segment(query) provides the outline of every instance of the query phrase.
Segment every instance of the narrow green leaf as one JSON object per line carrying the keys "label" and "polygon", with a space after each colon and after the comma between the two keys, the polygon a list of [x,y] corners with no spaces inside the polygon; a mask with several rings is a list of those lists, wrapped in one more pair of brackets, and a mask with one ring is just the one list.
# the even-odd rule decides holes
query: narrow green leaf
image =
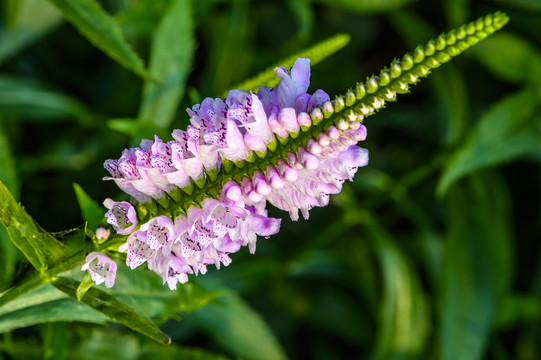
{"label": "narrow green leaf", "polygon": [[[247,91],[257,91],[260,86],[274,87],[278,84],[279,80],[274,70],[277,66],[282,66],[290,69],[298,58],[311,58],[311,67],[317,64],[341,49],[348,44],[350,40],[350,36],[346,34],[337,34],[317,44],[310,48],[295,54],[288,58],[282,60],[275,65],[262,72],[256,76],[232,87],[232,89],[243,89]],[[225,92],[223,97],[228,96]]]}
{"label": "narrow green leaf", "polygon": [[83,304],[76,301],[70,298],[65,294],[49,284],[47,284],[25,294],[14,301],[0,308],[0,333],[6,332],[25,327],[47,322],[68,321],[78,321],[91,323],[102,324],[107,321],[107,317]]}
{"label": "narrow green leaf", "polygon": [[116,247],[125,242],[126,237],[112,235],[109,239],[95,247],[93,246],[86,250],[81,250],[68,256],[56,265],[38,275],[31,278],[17,286],[11,288],[0,294],[0,309],[4,309],[6,305],[11,303],[25,294],[46,284],[53,280],[60,274],[67,271],[82,265],[87,254],[92,251],[101,252],[110,247]]}
{"label": "narrow green leaf", "polygon": [[426,297],[422,289],[419,278],[405,255],[397,247],[381,227],[372,221],[366,225],[374,244],[381,266],[383,277],[383,293],[380,305],[380,327],[375,350],[375,357],[384,359],[404,356],[414,358],[418,357],[426,344],[429,328],[428,305]]}
{"label": "narrow green leaf", "polygon": [[[228,292],[227,294],[219,298],[217,302],[212,303],[201,309],[184,316],[185,321],[200,327],[225,349],[239,357],[253,359],[285,359],[286,355],[269,328],[262,318],[239,297],[234,292]],[[209,284],[211,280],[206,278],[205,284]],[[224,288],[216,283],[213,287]]]}
{"label": "narrow green leaf", "polygon": [[187,346],[183,344],[179,345],[173,344],[166,346],[134,336],[134,334],[124,333],[112,328],[95,327],[87,329],[79,329],[79,337],[80,341],[74,342],[70,349],[70,358],[81,360],[110,359],[121,360],[151,359],[170,360],[228,360],[225,356],[219,355],[203,349]]}
{"label": "narrow green leaf", "polygon": [[541,85],[541,53],[538,48],[523,38],[510,32],[501,32],[487,39],[474,48],[472,54],[489,70],[502,79],[515,83],[525,83],[538,86]]}
{"label": "narrow green leaf", "polygon": [[[4,182],[7,188],[11,191],[15,198],[19,198],[19,186],[17,178],[15,164],[8,143],[8,137],[5,133],[5,128],[1,122],[0,124],[0,165],[0,181]],[[0,224],[0,261],[1,265],[0,278],[0,288],[4,288],[13,275],[17,258],[17,251],[4,226]]]}
{"label": "narrow green leaf", "polygon": [[21,50],[38,40],[56,28],[61,23],[62,17],[59,11],[53,6],[47,2],[42,0],[7,0],[10,11],[7,18],[8,22],[4,31],[0,31],[0,64],[11,57],[15,55]]}
{"label": "narrow green leaf", "polygon": [[417,0],[365,0],[361,1],[357,0],[315,0],[318,2],[323,3],[349,11],[363,14],[367,13],[390,12]]}
{"label": "narrow green leaf", "polygon": [[44,120],[55,120],[73,117],[84,123],[91,123],[91,113],[82,103],[37,81],[12,76],[2,75],[0,78],[0,113],[18,116],[26,118]]}
{"label": "narrow green leaf", "polygon": [[10,236],[13,242],[37,270],[43,272],[51,265],[66,257],[68,250],[65,245],[39,227],[33,220],[15,200],[4,184],[0,180],[0,220],[7,229]]}
{"label": "narrow green leaf", "polygon": [[125,39],[120,27],[114,18],[107,13],[96,0],[48,0],[52,3],[61,11],[65,18],[75,26],[81,34],[87,38],[92,44],[101,50],[111,58],[126,68],[143,78],[150,78],[139,55],[133,50],[131,46]]}
{"label": "narrow green leaf", "polygon": [[439,338],[441,344],[442,360],[460,359],[465,360],[481,359],[494,321],[498,304],[510,283],[512,254],[511,247],[509,195],[502,179],[496,171],[487,173],[479,173],[468,177],[451,188],[447,197],[447,210],[448,238],[445,246],[440,294],[441,314]]}
{"label": "narrow green leaf", "polygon": [[170,318],[177,317],[178,312],[188,313],[203,307],[220,295],[220,293],[208,291],[198,284],[197,279],[191,278],[188,283],[177,286],[177,290],[171,291],[167,285],[163,283],[163,279],[147,269],[140,269],[132,270],[125,266],[119,266],[115,286],[109,292],[123,302],[132,308],[140,314],[157,319],[157,321],[164,321]]}
{"label": "narrow green leaf", "polygon": [[17,199],[19,196],[19,187],[14,159],[12,157],[7,135],[5,131],[5,127],[3,123],[0,122],[0,164],[3,164],[0,168],[0,181],[2,181],[13,195]]}
{"label": "narrow green leaf", "polygon": [[473,130],[465,144],[454,153],[447,163],[445,170],[439,181],[437,192],[441,197],[456,180],[478,169],[498,164],[527,153],[537,148],[541,139],[541,133],[538,125],[541,121],[539,117],[534,118],[534,113],[539,106],[540,96],[536,91],[524,90],[507,97],[494,105],[482,116],[477,125]]}
{"label": "narrow green leaf", "polygon": [[67,348],[69,336],[67,323],[63,322],[53,322],[45,324],[42,328],[43,338],[44,338],[43,345],[43,360],[62,360],[67,358]]}
{"label": "narrow green leaf", "polygon": [[[111,295],[92,286],[85,294],[81,301],[90,307],[104,314],[111,319],[124,325],[160,343],[169,344],[172,340],[158,328],[152,321],[137,314],[134,310]],[[64,277],[59,277],[51,283],[57,288],[67,294],[71,297],[76,298],[76,292],[80,282]]]}
{"label": "narrow green leaf", "polygon": [[98,205],[78,184],[74,183],[73,185],[78,203],[81,210],[83,219],[88,223],[88,227],[93,231],[98,228],[99,224],[103,220],[104,216],[104,210],[102,206]]}
{"label": "narrow green leaf", "polygon": [[166,129],[172,121],[180,100],[184,93],[186,80],[190,72],[192,60],[195,51],[194,34],[194,28],[192,20],[191,0],[173,0],[167,10],[154,34],[151,50],[149,69],[150,75],[159,81],[161,86],[151,81],[146,81],[143,90],[143,98],[138,117]]}

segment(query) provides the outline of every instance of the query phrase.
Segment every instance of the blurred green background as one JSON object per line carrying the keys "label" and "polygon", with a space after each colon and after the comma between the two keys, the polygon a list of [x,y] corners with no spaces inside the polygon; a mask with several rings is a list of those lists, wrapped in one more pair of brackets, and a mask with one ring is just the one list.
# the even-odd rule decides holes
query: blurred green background
{"label": "blurred green background", "polygon": [[[143,271],[121,271],[112,293],[158,324],[173,340],[173,345],[160,345],[108,319],[47,285],[0,309],[0,359],[140,359],[148,357],[210,359],[235,358],[258,359],[541,359],[541,1],[535,0],[267,0],[106,0],[100,1],[118,31],[110,38],[125,38],[133,48],[119,48],[111,55],[116,43],[106,44],[106,37],[83,36],[74,26],[69,0],[2,0],[0,12],[0,178],[40,225],[53,233],[80,226],[83,222],[72,184],[77,182],[96,202],[108,197],[123,198],[113,183],[102,181],[104,159],[118,158],[122,150],[157,132],[163,135],[189,124],[185,108],[208,96],[220,97],[225,91],[283,59],[341,32],[352,36],[348,46],[312,68],[310,93],[321,87],[333,98],[414,48],[447,30],[499,9],[510,15],[509,25],[444,66],[379,113],[365,120],[369,136],[362,146],[370,150],[370,161],[327,207],[312,209],[309,222],[283,220],[280,234],[258,241],[257,254],[251,255],[244,249],[233,256],[233,265],[195,278],[176,292],[170,292],[156,275]],[[0,291],[18,284],[33,271],[0,228]],[[154,84],[143,80],[147,67],[152,75],[172,84],[170,95],[148,103]],[[271,215],[287,218],[287,214],[271,208]],[[137,53],[148,66],[138,63]]]}

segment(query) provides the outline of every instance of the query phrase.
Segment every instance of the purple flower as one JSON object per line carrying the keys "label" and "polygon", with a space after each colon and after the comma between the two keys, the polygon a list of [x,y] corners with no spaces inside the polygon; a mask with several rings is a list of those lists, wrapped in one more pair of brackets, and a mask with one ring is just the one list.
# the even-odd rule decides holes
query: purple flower
{"label": "purple flower", "polygon": [[93,281],[98,285],[104,282],[107,288],[111,288],[114,284],[116,275],[117,267],[116,263],[108,257],[102,253],[96,252],[92,252],[86,257],[85,262],[81,269],[83,271],[87,270],[90,274]]}
{"label": "purple flower", "polygon": [[135,228],[137,224],[137,216],[136,212],[134,208],[130,203],[126,202],[116,202],[111,199],[107,199],[104,201],[104,205],[109,211],[105,215],[107,218],[107,222],[112,225],[117,233],[123,235],[127,235],[131,233]]}
{"label": "purple flower", "polygon": [[[230,255],[245,246],[254,254],[258,235],[268,237],[279,231],[281,220],[269,217],[266,208],[268,203],[288,212],[293,220],[298,220],[300,211],[306,220],[312,207],[328,205],[330,194],[340,193],[344,180],[351,180],[358,167],[366,166],[369,152],[354,145],[366,138],[366,128],[358,122],[360,115],[346,115],[337,122],[320,128],[319,133],[312,131],[313,125],[323,121],[323,111],[332,112],[333,106],[325,92],[319,89],[312,95],[307,93],[310,75],[309,59],[298,59],[290,72],[282,67],[274,69],[281,81],[275,89],[261,87],[257,94],[239,90],[231,90],[225,100],[209,98],[187,110],[191,122],[186,130],[173,130],[173,141],[164,142],[156,136],[153,141],[143,140],[138,148],[126,149],[119,160],[106,160],[105,166],[114,181],[137,202],[146,203],[154,199],[174,213],[147,218],[137,230],[135,211],[127,202],[116,203],[108,198],[106,205],[110,210],[107,214],[108,220],[121,235],[129,235],[127,242],[118,249],[127,253],[126,265],[133,269],[145,263],[149,269],[157,273],[172,290],[180,283],[188,282],[188,274],[206,273],[208,264],[214,264],[218,268],[231,264]],[[227,177],[233,166],[241,167],[241,163],[253,164],[248,172],[236,172],[234,177]],[[167,207],[171,200],[180,201],[179,208]],[[291,146],[302,133],[305,139],[296,146]],[[182,189],[185,195],[179,196],[176,189]],[[213,191],[213,196],[206,195],[205,191]],[[192,196],[199,199],[197,204],[192,201]]]}

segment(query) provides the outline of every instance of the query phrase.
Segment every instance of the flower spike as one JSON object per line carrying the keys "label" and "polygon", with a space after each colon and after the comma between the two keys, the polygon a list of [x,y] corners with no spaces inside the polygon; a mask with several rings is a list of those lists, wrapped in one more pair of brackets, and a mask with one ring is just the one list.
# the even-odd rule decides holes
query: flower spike
{"label": "flower spike", "polygon": [[415,84],[433,70],[505,25],[508,19],[505,14],[497,12],[442,35],[395,61],[381,71],[333,100],[321,89],[309,95],[310,59],[299,58],[290,70],[278,66],[274,71],[280,80],[276,88],[260,87],[257,93],[240,90],[231,90],[225,100],[209,98],[187,110],[191,123],[186,130],[174,130],[170,141],[165,142],[156,136],[154,140],[143,140],[138,148],[126,149],[118,160],[107,160],[103,166],[111,173],[111,179],[137,203],[137,210],[128,202],[105,201],[108,221],[120,235],[129,236],[119,250],[127,253],[126,265],[133,269],[146,263],[148,268],[161,276],[171,289],[188,280],[188,274],[205,274],[208,263],[218,267],[230,265],[230,255],[246,245],[253,254],[256,248],[257,235],[267,237],[278,232],[281,220],[269,217],[266,209],[267,203],[288,212],[292,220],[298,220],[300,214],[307,220],[312,207],[328,205],[331,194],[339,194],[345,181],[352,180],[359,167],[367,166],[368,151],[356,145],[366,138],[367,130],[362,122]]}

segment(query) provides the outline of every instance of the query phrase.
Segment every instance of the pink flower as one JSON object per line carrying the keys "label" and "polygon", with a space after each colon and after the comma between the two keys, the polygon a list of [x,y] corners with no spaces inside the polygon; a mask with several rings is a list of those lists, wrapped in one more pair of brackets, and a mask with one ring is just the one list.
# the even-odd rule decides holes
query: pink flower
{"label": "pink flower", "polygon": [[116,276],[117,266],[115,262],[108,257],[102,253],[96,252],[92,252],[86,257],[85,262],[81,269],[83,271],[88,271],[90,274],[93,281],[98,285],[104,282],[106,287],[110,288],[114,285]]}

